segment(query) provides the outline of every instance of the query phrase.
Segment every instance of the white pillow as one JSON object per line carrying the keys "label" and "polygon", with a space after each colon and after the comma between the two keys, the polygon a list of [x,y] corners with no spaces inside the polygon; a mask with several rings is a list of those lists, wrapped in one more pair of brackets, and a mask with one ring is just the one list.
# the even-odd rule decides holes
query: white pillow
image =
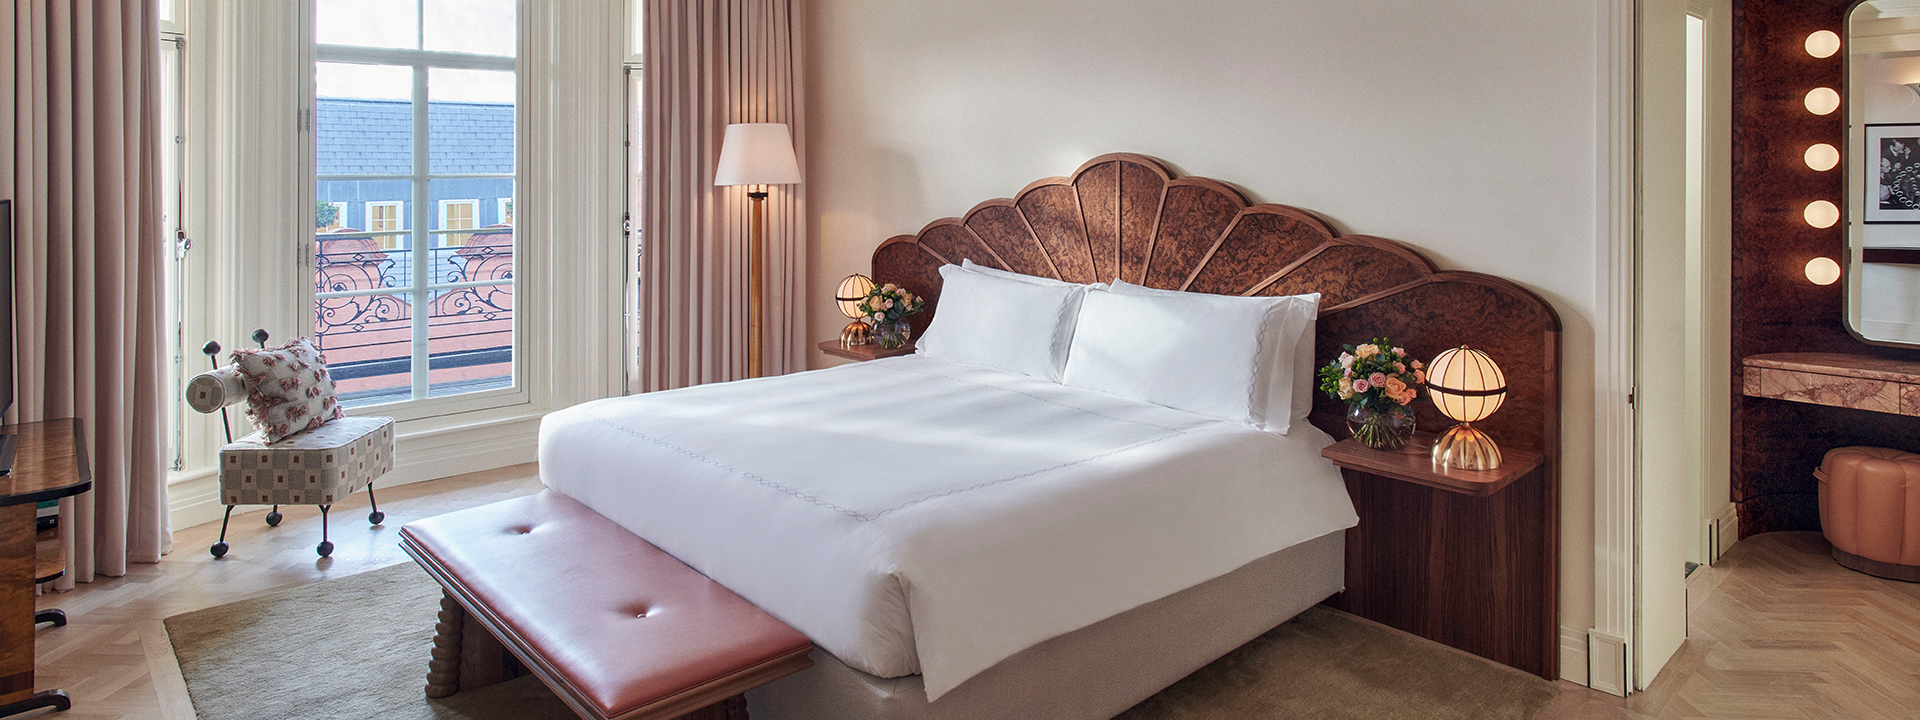
{"label": "white pillow", "polygon": [[1116,294],[1166,297],[1203,298],[1214,303],[1272,309],[1263,324],[1249,332],[1258,336],[1253,362],[1262,369],[1252,387],[1254,426],[1270,432],[1286,435],[1294,420],[1304,421],[1311,411],[1316,384],[1314,380],[1314,350],[1319,294],[1271,297],[1241,297],[1179,292],[1144,287],[1116,280],[1110,290]]}
{"label": "white pillow", "polygon": [[977,264],[969,258],[965,258],[961,264],[962,268],[969,271],[1029,283],[1043,285],[1094,288],[1104,288],[1108,286],[1104,283],[1093,283],[1086,286],[1055,279],[1023,274]]}
{"label": "white pillow", "polygon": [[1084,286],[1062,283],[1056,285],[1030,282],[970,271],[951,264],[939,268],[943,281],[935,317],[917,345],[916,353],[932,358],[991,367],[1059,382],[1068,356],[1082,299],[1088,290]]}

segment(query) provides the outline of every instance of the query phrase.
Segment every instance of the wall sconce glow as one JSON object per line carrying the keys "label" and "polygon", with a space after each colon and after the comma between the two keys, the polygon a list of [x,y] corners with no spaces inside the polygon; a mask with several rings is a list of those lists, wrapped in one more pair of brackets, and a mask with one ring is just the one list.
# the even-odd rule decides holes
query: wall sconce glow
{"label": "wall sconce glow", "polygon": [[1840,278],[1841,270],[1837,262],[1831,258],[1823,257],[1817,257],[1807,262],[1804,271],[1808,280],[1814,284],[1824,286],[1833,284]]}
{"label": "wall sconce glow", "polygon": [[1824,143],[1819,143],[1808,147],[1804,154],[1804,160],[1807,166],[1814,170],[1824,172],[1836,167],[1840,159],[1840,154],[1834,146]]}
{"label": "wall sconce glow", "polygon": [[1838,109],[1840,105],[1840,99],[1838,94],[1834,89],[1822,87],[1809,91],[1806,96],[1804,102],[1807,110],[1816,115],[1827,115]]}
{"label": "wall sconce glow", "polygon": [[1825,200],[1819,200],[1811,203],[1806,207],[1803,214],[1807,223],[1816,228],[1827,228],[1833,226],[1840,219],[1840,212],[1834,204]]}
{"label": "wall sconce glow", "polygon": [[1821,30],[1810,34],[1805,41],[1805,48],[1808,54],[1816,58],[1826,58],[1835,54],[1840,48],[1840,39],[1837,34],[1829,30]]}

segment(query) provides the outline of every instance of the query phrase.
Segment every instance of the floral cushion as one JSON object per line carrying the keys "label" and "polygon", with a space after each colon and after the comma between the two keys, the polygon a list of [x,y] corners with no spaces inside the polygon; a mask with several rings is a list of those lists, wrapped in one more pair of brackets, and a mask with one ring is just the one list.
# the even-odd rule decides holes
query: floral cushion
{"label": "floral cushion", "polygon": [[307,338],[298,338],[281,347],[234,351],[233,358],[245,380],[248,394],[248,417],[270,444],[294,434],[319,427],[345,414],[336,399],[334,386],[324,365],[324,358]]}

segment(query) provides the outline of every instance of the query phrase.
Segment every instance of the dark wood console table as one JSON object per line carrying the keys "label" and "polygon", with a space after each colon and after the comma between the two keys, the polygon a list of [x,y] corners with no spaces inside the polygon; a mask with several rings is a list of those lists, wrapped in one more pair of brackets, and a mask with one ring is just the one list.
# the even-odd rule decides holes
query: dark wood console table
{"label": "dark wood console table", "polygon": [[59,540],[55,537],[44,551],[39,546],[35,523],[35,509],[37,502],[80,494],[92,487],[81,422],[77,419],[62,419],[0,427],[0,435],[18,435],[18,447],[11,473],[0,477],[0,717],[42,708],[69,709],[70,701],[62,690],[34,693],[34,634],[38,623],[46,621],[64,624],[64,615],[56,611],[35,613],[34,584],[64,572],[65,559],[58,550]]}

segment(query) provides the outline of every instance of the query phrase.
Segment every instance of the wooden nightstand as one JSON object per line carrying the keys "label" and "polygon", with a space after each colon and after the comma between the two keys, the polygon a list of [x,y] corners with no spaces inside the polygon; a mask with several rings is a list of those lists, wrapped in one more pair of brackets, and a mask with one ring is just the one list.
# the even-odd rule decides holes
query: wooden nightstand
{"label": "wooden nightstand", "polygon": [[864,361],[909,354],[915,351],[915,343],[911,341],[898,348],[890,349],[883,349],[876,343],[872,343],[844,348],[838,340],[818,342],[817,347],[828,355],[858,361]]}
{"label": "wooden nightstand", "polygon": [[1401,451],[1383,451],[1370,449],[1351,437],[1324,448],[1320,454],[1340,467],[1458,493],[1480,497],[1492,495],[1542,464],[1543,458],[1540,453],[1501,447],[1502,463],[1499,469],[1481,471],[1443,468],[1433,463],[1429,456],[1429,450],[1436,435],[1428,433],[1417,433],[1409,445]]}

